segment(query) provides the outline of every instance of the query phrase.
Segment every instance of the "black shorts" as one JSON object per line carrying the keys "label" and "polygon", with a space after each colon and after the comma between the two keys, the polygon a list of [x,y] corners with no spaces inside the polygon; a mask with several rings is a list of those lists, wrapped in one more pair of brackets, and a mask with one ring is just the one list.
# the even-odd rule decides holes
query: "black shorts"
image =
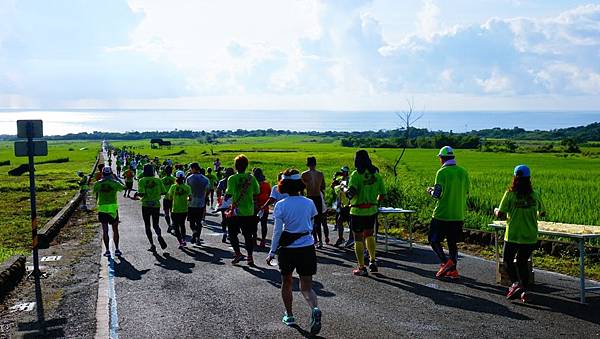
{"label": "black shorts", "polygon": [[350,222],[350,207],[348,206],[349,207],[344,207],[340,209],[340,210],[337,214],[337,221],[340,222]]}
{"label": "black shorts", "polygon": [[188,221],[193,222],[200,223],[204,215],[205,207],[198,207],[200,208],[193,207],[189,207],[188,210]]}
{"label": "black shorts", "polygon": [[173,202],[172,200],[164,199],[163,200],[163,210],[169,210],[169,212],[172,208]]}
{"label": "black shorts", "polygon": [[118,211],[115,219],[109,213],[99,212],[98,214],[98,218],[99,222],[103,224],[107,223],[112,225],[118,222],[119,220]]}
{"label": "black shorts", "polygon": [[456,242],[460,241],[462,235],[463,221],[445,221],[439,220],[435,218],[431,220],[428,237],[428,241],[431,243],[444,241],[446,238],[452,242]]}
{"label": "black shorts", "polygon": [[133,188],[133,182],[126,182],[125,185],[127,190],[132,190]]}
{"label": "black shorts", "polygon": [[317,270],[317,260],[315,247],[311,245],[306,247],[294,248],[283,248],[279,250],[278,260],[279,262],[279,267],[282,275],[287,275],[292,274],[295,269],[299,276],[311,276],[316,274]]}
{"label": "black shorts", "polygon": [[377,218],[377,214],[369,216],[364,216],[350,215],[350,226],[352,231],[358,233],[368,230],[374,230]]}

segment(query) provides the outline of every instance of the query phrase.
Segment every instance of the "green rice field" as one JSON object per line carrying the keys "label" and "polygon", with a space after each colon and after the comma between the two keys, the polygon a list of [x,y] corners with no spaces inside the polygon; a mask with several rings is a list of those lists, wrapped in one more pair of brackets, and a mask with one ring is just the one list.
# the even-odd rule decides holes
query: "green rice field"
{"label": "green rice field", "polygon": [[[492,219],[492,210],[497,205],[510,182],[514,166],[523,163],[531,167],[534,187],[540,191],[548,212],[546,220],[591,225],[600,225],[600,215],[598,209],[600,198],[600,158],[577,155],[529,153],[486,153],[473,150],[457,150],[457,163],[468,170],[471,178],[471,193],[469,199],[466,227],[483,230]],[[211,167],[215,158],[219,158],[225,167],[232,166],[234,157],[242,152],[250,158],[250,167],[262,167],[270,183],[274,183],[278,172],[288,167],[305,168],[305,158],[316,155],[319,169],[325,172],[328,185],[333,175],[343,164],[352,167],[355,149],[342,147],[338,139],[296,135],[273,137],[256,137],[221,139],[215,144],[205,144],[198,140],[182,139],[171,139],[173,145],[169,148],[151,149],[148,141],[112,141],[114,147],[132,146],[135,152],[183,163],[198,161],[204,167]],[[435,202],[426,193],[426,188],[432,185],[439,164],[436,150],[426,149],[408,149],[402,161],[397,179],[392,174],[393,162],[399,151],[391,149],[369,149],[369,153],[384,177],[389,193],[385,205],[418,210],[416,222],[421,225],[427,225]],[[67,157],[71,160],[66,163],[37,165],[39,225],[42,225],[61,209],[77,190],[76,170],[88,172],[95,159],[100,142],[87,142],[69,141],[49,143],[49,157],[40,157],[38,161]],[[0,142],[0,161],[10,160],[12,165],[0,167],[0,191],[4,195],[0,202],[0,261],[4,260],[7,256],[27,250],[30,245],[28,176],[8,177],[7,171],[25,162],[25,158],[14,158],[12,142]],[[400,218],[396,218],[395,223],[405,222]],[[327,198],[332,199],[334,195],[330,191]],[[186,154],[172,155],[184,150]]]}

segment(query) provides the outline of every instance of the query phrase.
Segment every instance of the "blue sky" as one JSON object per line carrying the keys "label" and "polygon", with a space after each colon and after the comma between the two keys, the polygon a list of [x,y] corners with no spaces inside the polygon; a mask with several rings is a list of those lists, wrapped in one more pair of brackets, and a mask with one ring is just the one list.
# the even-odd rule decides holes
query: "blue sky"
{"label": "blue sky", "polygon": [[377,0],[369,1],[347,0],[317,1],[282,0],[248,1],[181,1],[175,6],[173,1],[133,0],[128,1],[0,0],[0,108],[166,108],[392,110],[405,109],[407,98],[412,98],[417,106],[432,110],[600,110],[600,4],[587,1],[468,0]]}

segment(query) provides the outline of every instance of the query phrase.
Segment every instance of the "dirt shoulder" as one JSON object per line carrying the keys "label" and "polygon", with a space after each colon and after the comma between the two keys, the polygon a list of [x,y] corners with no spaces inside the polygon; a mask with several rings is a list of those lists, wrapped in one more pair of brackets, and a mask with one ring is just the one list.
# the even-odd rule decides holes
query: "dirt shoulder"
{"label": "dirt shoulder", "polygon": [[[96,220],[96,212],[77,210],[69,221],[52,242],[48,249],[40,250],[40,258],[47,256],[61,256],[59,261],[40,262],[44,275],[41,281],[43,294],[45,317],[49,326],[49,337],[66,337],[89,338],[94,337],[96,326],[95,314],[98,290],[98,276],[100,267],[99,254],[100,239],[99,234],[100,229]],[[36,310],[11,312],[11,307],[15,305],[35,301],[34,278],[24,278],[17,288],[6,297],[0,305],[0,338],[36,337],[31,331],[35,329],[37,317]],[[94,207],[94,201],[88,196],[88,207]],[[27,259],[28,265],[32,265],[30,254]]]}

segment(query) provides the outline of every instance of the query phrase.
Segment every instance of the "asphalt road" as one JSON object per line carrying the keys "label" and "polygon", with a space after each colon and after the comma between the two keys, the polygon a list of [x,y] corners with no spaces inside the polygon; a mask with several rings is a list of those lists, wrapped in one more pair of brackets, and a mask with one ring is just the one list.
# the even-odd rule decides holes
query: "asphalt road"
{"label": "asphalt road", "polygon": [[[326,246],[318,252],[319,266],[314,285],[323,314],[322,337],[335,338],[441,337],[538,337],[571,336],[584,337],[600,335],[600,296],[589,295],[587,306],[578,303],[578,284],[575,279],[546,272],[537,272],[532,304],[509,302],[504,298],[505,288],[495,284],[495,263],[470,256],[460,257],[459,268],[462,278],[459,283],[435,280],[434,275],[439,265],[430,249],[418,245],[410,253],[405,245],[394,244],[389,254],[383,253],[383,244],[379,243],[380,272],[366,277],[355,277],[350,273],[355,263],[353,251]],[[161,217],[161,226],[169,247],[154,254],[147,251],[148,245],[141,216],[140,202],[119,197],[121,247],[125,255],[120,259],[114,259],[114,283],[118,326],[111,332],[122,338],[186,338],[190,337],[273,338],[307,336],[309,309],[296,287],[294,297],[294,311],[299,327],[287,328],[280,320],[284,310],[280,296],[280,276],[278,270],[265,264],[266,250],[255,253],[256,268],[249,268],[244,261],[238,266],[230,264],[233,256],[228,244],[221,243],[220,216],[209,214],[201,237],[204,241],[203,246],[179,250],[174,236],[166,234],[166,222]],[[103,329],[106,319],[98,319],[99,328]]]}

